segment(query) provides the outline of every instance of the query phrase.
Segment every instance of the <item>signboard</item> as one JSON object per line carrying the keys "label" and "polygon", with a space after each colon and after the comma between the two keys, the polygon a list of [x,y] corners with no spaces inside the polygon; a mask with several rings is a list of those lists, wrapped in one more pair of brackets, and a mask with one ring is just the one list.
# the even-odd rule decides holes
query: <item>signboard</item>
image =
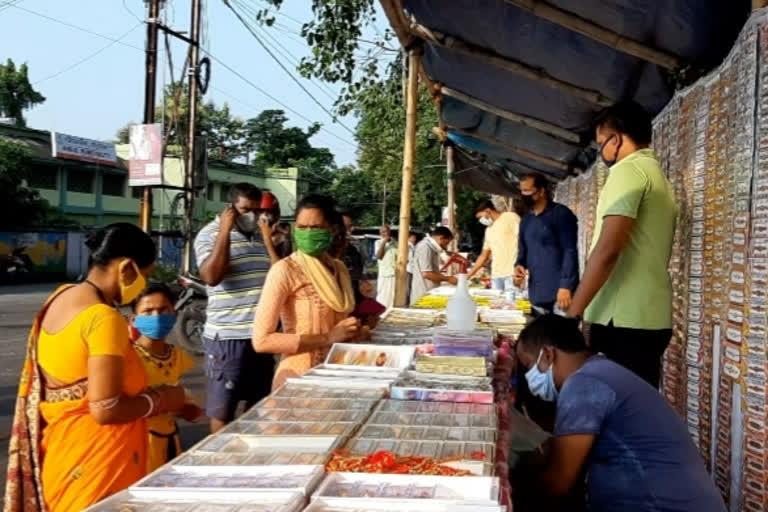
{"label": "signboard", "polygon": [[154,186],[163,184],[162,167],[162,159],[163,133],[161,124],[139,124],[130,126],[129,169],[129,186]]}
{"label": "signboard", "polygon": [[57,158],[68,159],[101,164],[112,166],[117,166],[118,162],[114,143],[94,140],[65,134],[56,132],[51,132],[52,146],[52,157]]}

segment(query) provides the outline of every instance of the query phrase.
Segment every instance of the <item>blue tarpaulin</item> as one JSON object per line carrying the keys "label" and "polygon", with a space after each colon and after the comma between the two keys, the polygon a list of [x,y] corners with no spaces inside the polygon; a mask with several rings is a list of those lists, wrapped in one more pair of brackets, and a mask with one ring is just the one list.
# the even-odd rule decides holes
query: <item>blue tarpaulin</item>
{"label": "blue tarpaulin", "polygon": [[[591,120],[601,106],[564,90],[507,70],[474,54],[426,39],[421,63],[427,75],[434,82],[504,111],[525,116],[568,130],[578,137],[578,143],[502,117],[453,97],[442,96],[441,117],[449,137],[462,151],[456,178],[459,183],[490,192],[498,192],[500,184],[489,178],[505,180],[501,187],[512,189],[519,173],[537,169],[559,180],[586,168],[595,160],[596,152],[592,146]],[[674,93],[676,72],[623,52],[537,16],[527,10],[502,0],[402,0],[405,16],[413,26],[421,25],[433,33],[459,40],[462,46],[537,69],[562,82],[599,93],[608,101],[633,99],[655,115],[664,107]],[[549,4],[638,42],[676,57],[682,65],[705,71],[718,64],[728,52],[750,12],[751,2],[740,0],[634,0],[580,1],[552,0]],[[521,155],[517,147],[544,158],[532,159]]]}

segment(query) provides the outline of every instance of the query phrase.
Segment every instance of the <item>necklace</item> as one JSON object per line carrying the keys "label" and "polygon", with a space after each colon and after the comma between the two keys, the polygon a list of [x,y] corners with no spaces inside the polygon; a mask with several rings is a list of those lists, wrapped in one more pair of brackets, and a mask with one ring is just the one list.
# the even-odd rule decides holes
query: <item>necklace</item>
{"label": "necklace", "polygon": [[87,279],[83,281],[93,287],[98,295],[102,303],[107,304],[107,302],[104,295],[102,290],[95,284],[91,281]]}

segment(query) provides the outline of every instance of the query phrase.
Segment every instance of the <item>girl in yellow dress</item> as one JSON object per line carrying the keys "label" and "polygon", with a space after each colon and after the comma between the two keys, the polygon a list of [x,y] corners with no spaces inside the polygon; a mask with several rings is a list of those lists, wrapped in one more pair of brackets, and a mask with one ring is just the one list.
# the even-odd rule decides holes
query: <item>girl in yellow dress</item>
{"label": "girl in yellow dress", "polygon": [[[153,284],[146,288],[133,303],[132,325],[140,336],[133,345],[145,369],[151,387],[178,385],[182,375],[194,366],[194,361],[179,347],[166,343],[165,339],[170,333],[176,321],[174,306],[173,295],[169,288],[162,284]],[[148,419],[149,447],[147,462],[149,473],[182,453],[175,414],[163,414]],[[178,415],[189,421],[198,421],[202,416],[202,410],[194,404],[187,403]]]}

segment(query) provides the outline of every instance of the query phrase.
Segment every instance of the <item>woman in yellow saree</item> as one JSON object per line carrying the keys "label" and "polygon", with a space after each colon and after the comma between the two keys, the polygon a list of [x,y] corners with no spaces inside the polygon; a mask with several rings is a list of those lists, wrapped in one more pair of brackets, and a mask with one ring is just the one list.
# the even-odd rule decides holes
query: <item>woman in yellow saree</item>
{"label": "woman in yellow saree", "polygon": [[146,473],[147,429],[145,417],[181,410],[185,393],[178,387],[147,389],[147,380],[141,364],[130,345],[126,320],[112,305],[130,303],[144,287],[155,260],[155,248],[151,238],[134,225],[121,223],[108,226],[89,235],[85,243],[91,252],[89,277],[81,284],[62,286],[49,298],[35,319],[30,335],[20,384],[11,436],[4,508],[5,512],[78,512],[108,496],[126,488]]}

